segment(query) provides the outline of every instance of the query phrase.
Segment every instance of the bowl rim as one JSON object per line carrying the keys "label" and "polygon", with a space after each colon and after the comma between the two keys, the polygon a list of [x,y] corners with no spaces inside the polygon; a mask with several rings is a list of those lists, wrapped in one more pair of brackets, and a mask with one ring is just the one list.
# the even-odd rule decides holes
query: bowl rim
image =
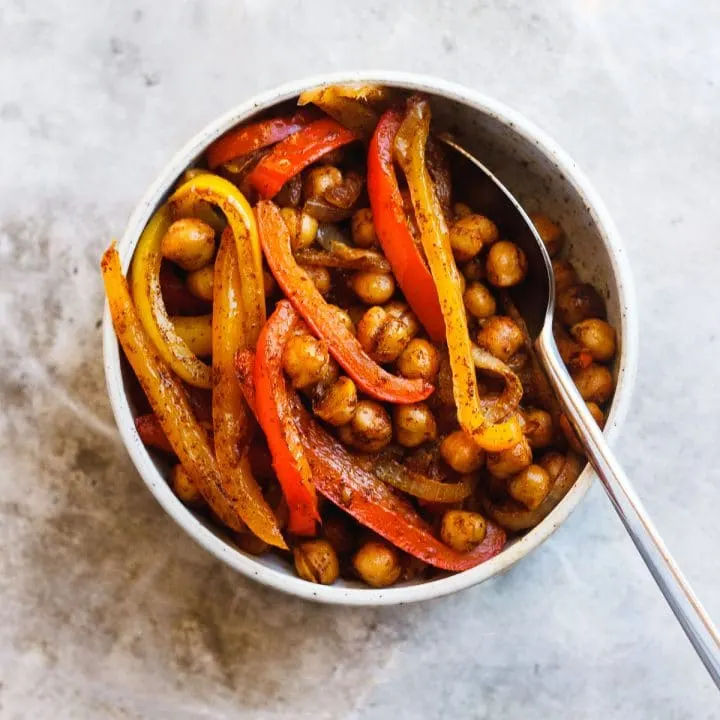
{"label": "bowl rim", "polygon": [[[454,82],[422,74],[383,70],[338,72],[316,75],[283,84],[255,95],[212,120],[181,148],[152,182],[133,212],[117,246],[125,273],[140,234],[157,205],[181,173],[213,140],[252,114],[297,95],[305,89],[325,85],[359,82],[394,86],[409,90],[432,93],[464,104],[499,121],[513,132],[534,144],[552,161],[583,200],[594,225],[608,250],[618,294],[622,340],[616,390],[604,432],[609,441],[613,440],[628,411],[637,368],[638,330],[634,285],[625,249],[614,224],[602,200],[572,158],[544,132],[518,112],[477,91]],[[107,390],[118,429],[132,461],[148,488],[163,508],[198,544],[237,571],[268,586],[308,600],[332,604],[359,606],[395,605],[441,597],[475,585],[506,571],[548,539],[578,505],[589,489],[595,476],[594,471],[587,465],[566,496],[541,523],[494,558],[472,569],[416,585],[371,589],[316,585],[305,581],[288,572],[265,566],[219,538],[176,498],[165,479],[157,469],[137,433],[128,399],[123,389],[119,348],[106,301],[103,319],[103,351]]]}

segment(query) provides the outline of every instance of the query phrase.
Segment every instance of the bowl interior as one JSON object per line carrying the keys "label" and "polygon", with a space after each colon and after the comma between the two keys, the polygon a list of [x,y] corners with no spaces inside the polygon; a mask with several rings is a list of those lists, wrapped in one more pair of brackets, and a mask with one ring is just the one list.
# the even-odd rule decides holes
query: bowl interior
{"label": "bowl interior", "polygon": [[[510,110],[465,89],[425,78],[386,75],[372,78],[358,76],[326,79],[328,83],[361,79],[422,91],[431,97],[434,121],[453,134],[497,175],[529,213],[540,210],[559,221],[567,233],[570,256],[583,280],[590,282],[606,297],[609,320],[618,329],[619,351],[614,371],[618,384],[605,431],[612,433],[625,413],[635,364],[635,328],[628,311],[632,297],[629,274],[616,234],[601,204],[572,161],[536,128]],[[129,385],[128,369],[122,364],[106,310],[105,327],[106,371],[113,409],[125,443],[147,485],[166,510],[202,545],[243,573],[288,592],[311,599],[350,604],[377,604],[405,602],[446,594],[481,581],[508,568],[546,539],[577,505],[592,481],[592,470],[586,468],[571,491],[547,519],[523,537],[513,541],[500,555],[472,570],[427,581],[404,583],[381,591],[342,580],[330,587],[316,587],[297,578],[288,562],[272,554],[253,558],[238,549],[222,531],[187,509],[174,497],[165,480],[168,469],[166,461],[142,445],[132,423],[134,408],[126,390]],[[209,143],[232,126],[294,99],[302,89],[319,83],[311,81],[271,93],[232,111],[205,129],[179,153],[146,194],[119,245],[123,266],[127,268],[141,231],[151,213],[166,196],[183,170],[195,163]]]}

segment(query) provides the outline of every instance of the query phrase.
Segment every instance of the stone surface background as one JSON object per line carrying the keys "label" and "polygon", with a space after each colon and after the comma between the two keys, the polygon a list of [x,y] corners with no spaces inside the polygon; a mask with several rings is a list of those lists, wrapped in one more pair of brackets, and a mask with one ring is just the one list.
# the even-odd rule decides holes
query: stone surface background
{"label": "stone surface background", "polygon": [[139,480],[116,434],[104,390],[99,327],[103,302],[97,259],[112,235],[120,233],[137,199],[176,148],[215,115],[256,91],[295,77],[329,70],[382,67],[434,73],[481,89],[525,113],[558,140],[589,174],[615,217],[634,267],[641,317],[641,359],[633,406],[617,450],[663,534],[711,613],[720,620],[718,422],[720,387],[717,378],[720,241],[719,3],[627,0],[345,2],[281,0],[112,1],[6,0],[0,5],[0,648],[0,717],[33,719],[366,718],[720,718],[717,695],[598,487],[552,540],[508,575],[453,597],[411,607],[358,610],[315,606],[270,592],[238,576],[196,547],[161,511]]}

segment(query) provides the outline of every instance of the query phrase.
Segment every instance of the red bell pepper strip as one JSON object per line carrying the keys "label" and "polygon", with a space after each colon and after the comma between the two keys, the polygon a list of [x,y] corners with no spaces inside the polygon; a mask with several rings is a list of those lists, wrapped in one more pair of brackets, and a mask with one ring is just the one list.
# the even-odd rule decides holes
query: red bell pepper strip
{"label": "red bell pepper strip", "polygon": [[[344,446],[322,429],[302,406],[296,396],[283,384],[286,402],[291,407],[301,434],[303,446],[313,474],[313,481],[318,492],[356,519],[361,524],[371,529],[402,550],[435,567],[456,572],[467,570],[497,555],[505,546],[506,534],[497,524],[488,520],[485,538],[477,547],[466,553],[461,553],[449,547],[433,536],[429,525],[406,500],[397,495],[372,473],[362,468]],[[261,389],[251,383],[252,351],[244,351],[235,356],[239,380],[250,409],[261,402]]]}
{"label": "red bell pepper strip", "polygon": [[163,429],[157,416],[153,412],[136,417],[135,422],[136,429],[144,445],[160,450],[167,453],[174,453],[173,449]]}
{"label": "red bell pepper strip", "polygon": [[331,118],[324,117],[309,124],[276,145],[258,164],[247,177],[248,182],[266,199],[274,196],[288,180],[327,153],[358,139],[355,134]]}
{"label": "red bell pepper strip", "polygon": [[288,531],[300,535],[313,535],[319,517],[316,494],[311,479],[311,472],[294,418],[293,411],[282,368],[282,356],[284,347],[299,317],[288,302],[281,300],[263,328],[258,339],[253,379],[257,395],[256,409],[259,423],[266,437],[273,460],[273,465],[287,502],[289,510]]}
{"label": "red bell pepper strip", "polygon": [[445,342],[445,325],[436,288],[431,274],[414,240],[408,224],[393,163],[393,143],[404,116],[400,111],[392,109],[384,113],[377,125],[369,146],[367,169],[367,186],[376,232],[381,245],[397,280],[409,304],[428,333],[435,342]]}
{"label": "red bell pepper strip", "polygon": [[271,201],[260,201],[256,207],[259,237],[268,264],[276,280],[294,307],[315,333],[327,342],[330,352],[347,373],[364,392],[376,399],[396,403],[412,403],[422,401],[432,393],[434,386],[422,380],[400,378],[389,373],[372,360],[365,352],[357,339],[343,323],[338,323],[335,310],[327,304],[308,275],[295,261],[291,249],[289,232],[278,208]]}
{"label": "red bell pepper strip", "polygon": [[281,141],[300,130],[318,116],[308,109],[302,109],[289,116],[269,119],[231,130],[217,140],[208,148],[206,157],[208,166],[211,170],[229,161]]}

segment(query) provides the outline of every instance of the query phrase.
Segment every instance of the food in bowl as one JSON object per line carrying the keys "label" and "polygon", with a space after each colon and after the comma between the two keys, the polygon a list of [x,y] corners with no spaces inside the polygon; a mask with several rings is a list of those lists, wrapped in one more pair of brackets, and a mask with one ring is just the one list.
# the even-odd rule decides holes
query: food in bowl
{"label": "food in bowl", "polygon": [[[428,99],[379,87],[332,87],[301,94],[302,107],[236,127],[209,147],[202,166],[188,169],[169,198],[150,219],[135,250],[127,281],[122,274],[116,249],[111,245],[102,261],[110,312],[119,341],[149,403],[135,421],[141,440],[176,462],[168,479],[178,499],[221,524],[238,547],[249,553],[279,552],[307,581],[330,584],[340,576],[358,578],[372,587],[386,587],[402,579],[467,570],[500,553],[508,537],[536,526],[566,494],[583,467],[579,444],[539,368],[522,321],[512,301],[512,289],[525,282],[527,259],[485,209],[461,203],[448,158],[436,138]],[[592,286],[580,282],[569,259],[561,259],[563,228],[541,214],[532,218],[553,259],[559,297],[555,330],[561,354],[600,425],[615,385],[608,366],[615,354],[615,332],[605,319],[604,301]]]}

